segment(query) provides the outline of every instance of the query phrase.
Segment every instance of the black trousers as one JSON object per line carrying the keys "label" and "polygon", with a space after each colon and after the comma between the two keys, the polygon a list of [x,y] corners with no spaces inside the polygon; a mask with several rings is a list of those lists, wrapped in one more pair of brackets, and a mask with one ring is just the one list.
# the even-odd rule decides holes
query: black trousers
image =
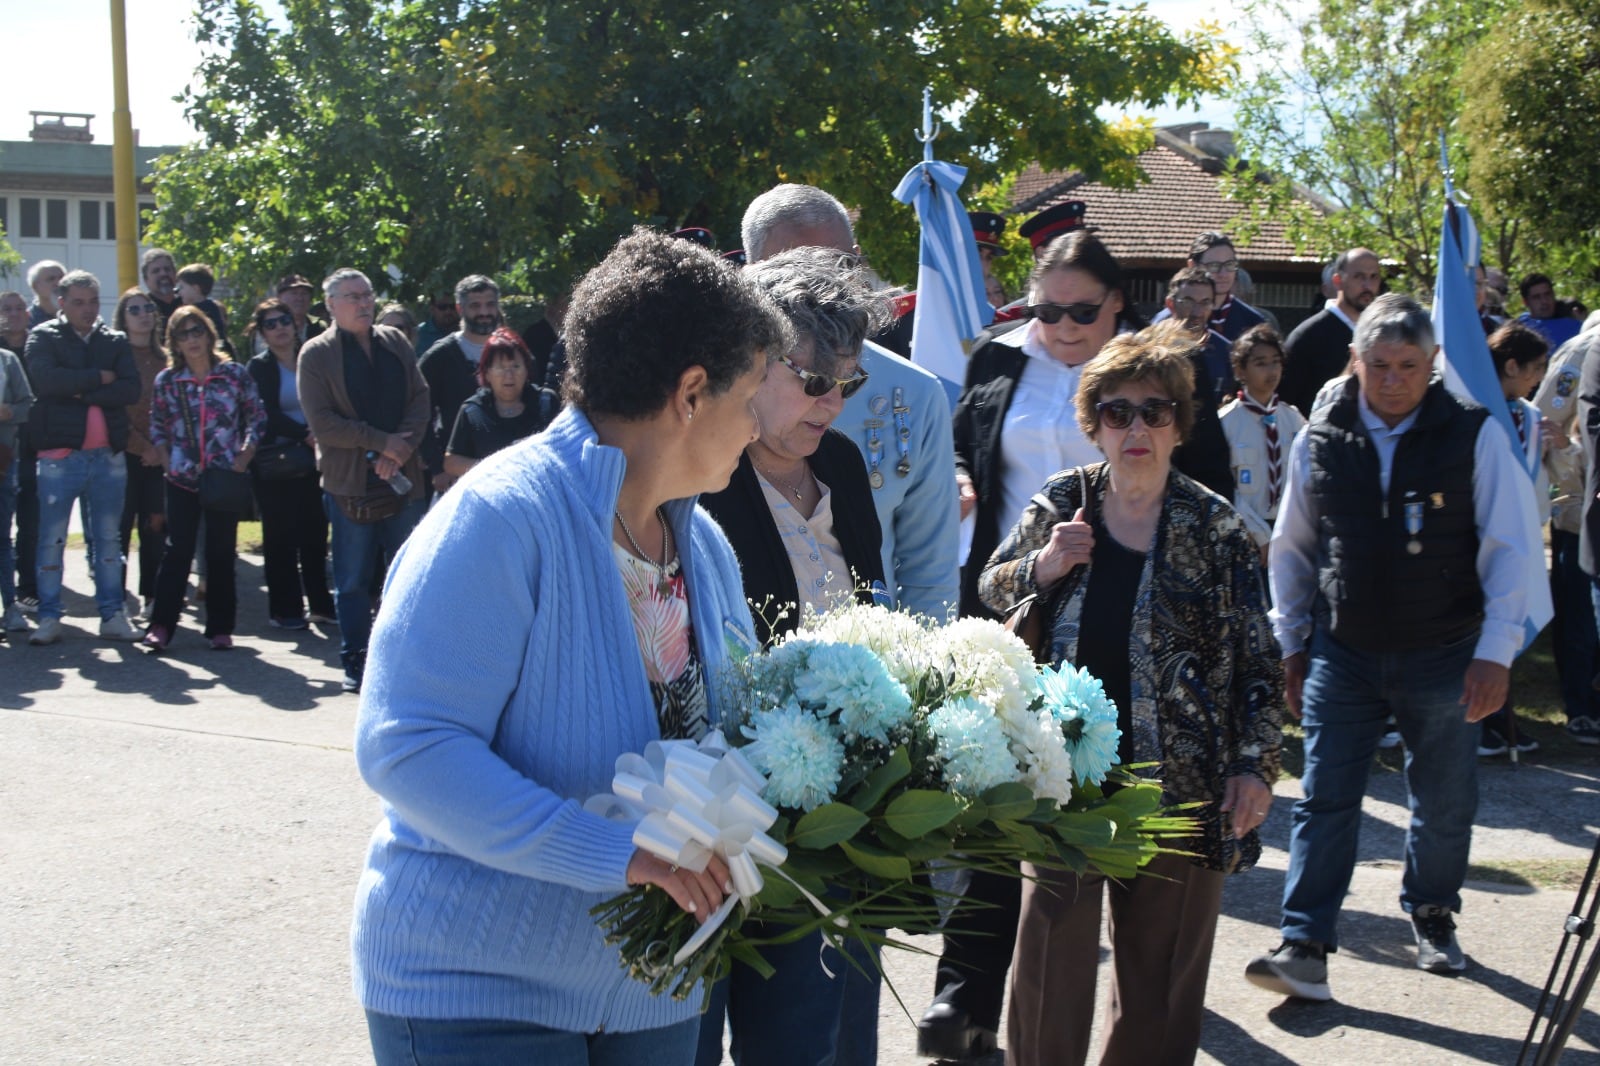
{"label": "black trousers", "polygon": [[1018,877],[962,870],[955,887],[962,897],[946,919],[943,947],[936,972],[935,999],[967,1012],[973,1024],[998,1033],[1007,978],[1016,939],[1022,900],[1022,880]]}
{"label": "black trousers", "polygon": [[197,537],[203,513],[205,521],[205,554],[208,566],[204,632],[206,636],[232,635],[236,621],[237,599],[235,564],[236,535],[239,516],[235,513],[201,508],[198,493],[168,483],[166,487],[167,546],[158,577],[155,605],[149,620],[152,626],[160,625],[174,632],[183,608],[185,590],[197,548]]}
{"label": "black trousers", "polygon": [[18,465],[18,487],[15,512],[16,532],[14,543],[16,562],[16,587],[18,598],[38,598],[36,570],[40,511],[37,483],[37,453],[28,437],[26,426],[19,428],[17,450],[15,461]]}
{"label": "black trousers", "polygon": [[128,589],[127,564],[134,528],[139,532],[139,569],[138,596],[147,600],[154,597],[161,561],[165,551],[165,481],[162,468],[146,466],[141,459],[130,451],[125,453],[128,475],[120,531],[122,555],[125,560],[123,586]]}
{"label": "black trousers", "polygon": [[334,617],[335,605],[326,579],[329,529],[317,472],[303,477],[285,480],[253,480],[262,523],[264,573],[270,618],[300,618],[309,609],[313,613]]}

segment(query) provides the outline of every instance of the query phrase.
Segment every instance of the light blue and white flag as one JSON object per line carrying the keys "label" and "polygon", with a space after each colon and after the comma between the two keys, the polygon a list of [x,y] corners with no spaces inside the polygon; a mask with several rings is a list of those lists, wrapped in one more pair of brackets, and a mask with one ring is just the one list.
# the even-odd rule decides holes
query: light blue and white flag
{"label": "light blue and white flag", "polygon": [[1513,422],[1489,349],[1476,304],[1477,230],[1466,207],[1447,198],[1442,228],[1432,319],[1439,349],[1436,364],[1450,392],[1484,406],[1505,431],[1509,444],[1529,476],[1527,482],[1517,479],[1517,498],[1503,505],[1517,507],[1525,517],[1525,543],[1537,546],[1528,556],[1527,605],[1524,651],[1553,615],[1534,485],[1540,463],[1536,450],[1530,459]]}
{"label": "light blue and white flag", "polygon": [[897,200],[914,206],[921,225],[919,265],[911,355],[913,361],[941,378],[953,403],[965,379],[967,357],[973,340],[992,321],[993,309],[988,302],[974,234],[958,192],[967,172],[965,167],[928,159],[908,171],[894,192]]}

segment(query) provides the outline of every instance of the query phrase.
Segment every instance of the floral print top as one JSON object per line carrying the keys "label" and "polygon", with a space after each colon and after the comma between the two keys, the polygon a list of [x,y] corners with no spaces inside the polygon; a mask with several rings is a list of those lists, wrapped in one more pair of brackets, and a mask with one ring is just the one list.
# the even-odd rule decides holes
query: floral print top
{"label": "floral print top", "polygon": [[619,545],[612,546],[631,611],[634,628],[656,706],[661,738],[699,740],[709,728],[709,706],[703,668],[695,647],[688,606],[686,582],[676,559],[667,566],[663,590],[662,575],[654,566],[638,558]]}
{"label": "floral print top", "polygon": [[[1260,842],[1255,830],[1236,842],[1219,809],[1227,777],[1252,773],[1270,787],[1280,772],[1284,682],[1279,649],[1268,621],[1257,550],[1241,518],[1223,498],[1174,470],[1170,477],[1152,551],[1147,555],[1133,607],[1129,653],[1135,759],[1153,759],[1171,802],[1200,801],[1201,837],[1187,845],[1197,866],[1233,872],[1249,868],[1259,858]],[[984,568],[978,587],[985,604],[1002,613],[1038,590],[1032,569],[1058,518],[1032,503]],[[1045,593],[1050,603],[1052,658],[1076,663],[1078,635],[1093,619],[1082,616],[1089,567],[1080,565]],[[1107,463],[1055,474],[1041,490],[1063,516],[1074,514],[1082,503],[1084,481],[1095,498],[1088,511],[1102,515],[1110,478]]]}
{"label": "floral print top", "polygon": [[[202,468],[212,466],[231,467],[240,453],[258,444],[265,436],[266,412],[254,381],[243,365],[229,360],[215,364],[205,378],[198,382],[187,366],[163,370],[156,378],[152,394],[149,438],[153,444],[169,449],[170,458],[166,476],[174,485],[197,492]],[[192,439],[188,423],[192,420],[204,449]]]}

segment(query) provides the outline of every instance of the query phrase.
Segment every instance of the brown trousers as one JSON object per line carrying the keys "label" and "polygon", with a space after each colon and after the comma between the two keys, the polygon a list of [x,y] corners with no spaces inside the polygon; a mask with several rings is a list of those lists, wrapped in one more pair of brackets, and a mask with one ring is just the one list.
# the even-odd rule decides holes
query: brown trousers
{"label": "brown trousers", "polygon": [[1025,866],[1024,873],[1039,880],[1024,882],[1021,915],[1013,962],[1007,1024],[1009,1066],[1075,1066],[1087,1060],[1098,970],[1102,896],[1109,893],[1113,977],[1105,1025],[1102,1066],[1178,1066],[1193,1063],[1199,1043],[1209,966],[1225,874],[1196,866],[1182,856],[1162,855],[1152,861],[1141,876],[1121,885],[1096,874],[1083,877]]}

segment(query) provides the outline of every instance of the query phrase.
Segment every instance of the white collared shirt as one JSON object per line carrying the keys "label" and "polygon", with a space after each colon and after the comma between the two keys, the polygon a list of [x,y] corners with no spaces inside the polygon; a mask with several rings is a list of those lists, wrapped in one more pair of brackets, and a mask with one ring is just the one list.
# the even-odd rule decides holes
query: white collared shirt
{"label": "white collared shirt", "polygon": [[1055,473],[1081,465],[1099,463],[1104,457],[1096,445],[1083,434],[1077,423],[1076,396],[1085,363],[1070,367],[1053,357],[1036,336],[1037,322],[1030,322],[1020,347],[1028,359],[1017,383],[1001,430],[1002,482],[1002,509],[999,526],[1002,538],[1020,518],[1031,499]]}
{"label": "white collared shirt", "polygon": [[830,488],[819,479],[820,501],[810,517],[806,518],[794,505],[791,496],[758,472],[758,480],[789,559],[795,577],[800,607],[809,606],[820,613],[851,600],[854,590],[854,580],[834,528]]}
{"label": "white collared shirt", "polygon": [[[1513,452],[1504,430],[1494,418],[1486,418],[1475,441],[1473,491],[1474,518],[1479,538],[1476,567],[1484,597],[1485,617],[1473,657],[1508,666],[1522,646],[1527,609],[1526,580],[1529,553],[1543,546],[1528,543],[1526,517],[1504,502],[1522,500],[1529,491],[1529,477]],[[1301,431],[1294,440],[1268,558],[1273,604],[1269,616],[1285,658],[1306,649],[1312,625],[1312,610],[1317,592],[1317,521],[1306,489],[1310,474],[1308,432]],[[1364,394],[1358,394],[1359,420],[1372,440],[1379,459],[1381,490],[1387,496],[1396,448],[1402,436],[1416,423],[1416,410],[1391,429],[1371,409]]]}

